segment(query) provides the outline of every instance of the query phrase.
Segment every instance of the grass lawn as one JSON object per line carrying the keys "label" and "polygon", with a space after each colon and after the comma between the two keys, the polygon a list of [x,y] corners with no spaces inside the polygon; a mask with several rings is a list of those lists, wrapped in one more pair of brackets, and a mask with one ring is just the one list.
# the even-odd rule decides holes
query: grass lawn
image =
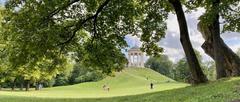
{"label": "grass lawn", "polygon": [[[240,99],[240,78],[234,78],[222,80],[215,82],[210,82],[212,83],[196,86],[189,86],[188,84],[180,83],[174,81],[162,75],[148,69],[127,69],[120,73],[116,73],[116,77],[109,77],[101,81],[81,84],[69,86],[50,88],[45,89],[41,91],[19,92],[4,91],[0,91],[0,102],[226,102],[231,101],[236,99]],[[111,87],[110,92],[102,91],[102,84],[107,84]],[[155,85],[155,89],[151,90],[149,88],[149,83],[154,81]],[[145,78],[148,77],[148,80]]]}
{"label": "grass lawn", "polygon": [[[96,82],[91,82],[79,84],[68,86],[56,87],[50,88],[46,88],[40,91],[32,91],[28,92],[22,91],[24,92],[18,91],[13,92],[11,91],[2,91],[1,90],[0,95],[17,96],[37,97],[60,98],[90,98],[109,97],[118,96],[133,95],[147,93],[154,92],[171,89],[183,87],[188,86],[188,84],[180,83],[175,81],[156,72],[150,69],[144,68],[128,68],[119,73],[115,73],[116,77],[108,77],[103,80]],[[110,91],[104,91],[102,87],[104,84],[108,85],[110,87]],[[150,89],[150,83],[153,82],[154,84],[154,89]]]}

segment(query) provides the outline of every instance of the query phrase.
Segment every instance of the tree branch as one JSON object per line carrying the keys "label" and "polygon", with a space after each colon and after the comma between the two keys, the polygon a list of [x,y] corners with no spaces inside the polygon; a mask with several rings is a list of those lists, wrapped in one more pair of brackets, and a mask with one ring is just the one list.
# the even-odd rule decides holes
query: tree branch
{"label": "tree branch", "polygon": [[49,14],[46,18],[47,19],[51,18],[52,17],[58,13],[62,10],[63,10],[75,3],[81,1],[79,0],[69,0],[69,2],[61,7],[58,8],[54,10],[50,13]]}
{"label": "tree branch", "polygon": [[238,11],[233,9],[229,6],[228,5],[228,9],[233,12],[238,13],[240,13]]}
{"label": "tree branch", "polygon": [[88,21],[94,19],[94,36],[96,36],[97,30],[96,32],[97,21],[97,17],[98,17],[100,13],[104,8],[110,1],[111,0],[107,0],[102,4],[100,5],[95,14],[82,21],[83,20],[80,20],[76,23],[74,28],[71,33],[72,33],[72,36],[67,40],[66,41],[59,44],[57,45],[61,45],[69,43],[75,36],[77,31],[82,28],[83,25]]}

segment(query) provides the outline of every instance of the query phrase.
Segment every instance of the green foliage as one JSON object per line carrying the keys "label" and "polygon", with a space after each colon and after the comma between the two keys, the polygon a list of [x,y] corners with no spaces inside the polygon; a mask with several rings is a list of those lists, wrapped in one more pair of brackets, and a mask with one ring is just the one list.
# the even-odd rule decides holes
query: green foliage
{"label": "green foliage", "polygon": [[173,66],[173,63],[169,60],[168,56],[164,55],[159,55],[161,56],[154,57],[150,57],[145,64],[145,67],[148,67],[160,73],[169,77],[171,77],[170,70],[172,70]]}
{"label": "green foliage", "polygon": [[142,50],[151,55],[156,55],[162,52],[162,48],[158,48],[157,44],[161,38],[165,36],[166,25],[165,21],[169,11],[169,5],[166,0],[162,1],[134,0],[121,1],[115,0],[63,0],[45,1],[47,0],[38,1],[10,0],[6,2],[5,8],[7,8],[1,12],[4,14],[4,18],[2,22],[3,29],[2,34],[5,42],[7,42],[9,57],[9,61],[13,67],[30,66],[36,66],[37,63],[46,57],[51,60],[62,59],[58,56],[66,56],[66,54],[73,53],[79,55],[76,59],[84,62],[85,64],[94,68],[101,68],[99,70],[103,70],[103,73],[110,73],[114,70],[121,70],[124,66],[126,62],[124,56],[121,52],[121,49],[127,46],[126,42],[124,39],[125,35],[129,34],[136,35],[141,35],[141,41],[143,41],[143,45]]}
{"label": "green foliage", "polygon": [[203,70],[203,71],[209,80],[214,81],[212,80],[216,80],[216,74],[215,63],[212,61],[208,61],[210,62],[206,62],[202,64],[203,68],[202,66]]}
{"label": "green foliage", "polygon": [[[59,62],[51,62],[53,61],[48,59],[44,59],[40,62],[41,61],[37,62],[37,65],[33,66],[27,66],[27,65],[19,67],[8,67],[4,73],[4,77],[3,75],[4,80],[6,80],[5,84],[8,84],[16,81],[17,79],[17,85],[20,85],[20,83],[24,83],[26,81],[30,81],[33,85],[35,82],[42,83],[48,82],[55,78],[57,74],[65,72],[66,73],[65,69],[66,70],[71,67],[67,66],[66,67],[67,60],[65,60],[62,59],[64,58],[58,60]],[[57,64],[57,63],[61,63],[62,64]],[[7,86],[5,87],[10,87],[8,86]],[[63,62],[60,61],[65,61]],[[55,61],[57,61],[56,59]]]}
{"label": "green foliage", "polygon": [[200,19],[204,21],[205,24],[208,24],[212,22],[213,18],[216,13],[220,15],[222,20],[223,20],[223,32],[229,31],[238,32],[240,31],[240,23],[239,25],[240,17],[240,1],[238,0],[219,0],[219,1],[219,7],[216,9],[212,8],[213,2],[214,2],[218,1],[218,0],[191,0],[183,3],[190,9],[190,10],[195,9],[202,7],[207,10],[206,11],[205,14]]}
{"label": "green foliage", "polygon": [[63,74],[58,74],[54,80],[54,86],[61,86],[68,85],[68,78],[65,74],[61,73]]}
{"label": "green foliage", "polygon": [[69,84],[75,84],[79,83],[88,82],[97,81],[104,78],[105,76],[102,72],[98,70],[94,70],[94,68],[90,68],[82,65],[78,63],[79,64],[75,64],[72,73],[71,71],[71,75],[69,77]]}
{"label": "green foliage", "polygon": [[[177,81],[189,83],[192,81],[192,77],[190,71],[188,63],[185,57],[181,59],[175,64],[174,69],[172,69],[170,73],[171,73],[171,77]],[[205,65],[202,61],[202,57],[199,51],[198,51],[194,49],[194,51],[196,54],[196,56],[198,60],[200,65],[203,69],[203,70],[205,69]]]}
{"label": "green foliage", "polygon": [[[5,79],[7,68],[9,67],[7,67],[9,63],[8,62],[7,60],[8,58],[7,52],[5,48],[6,48],[6,45],[3,38],[1,34],[2,34],[2,33],[0,29],[0,81],[0,85],[4,82],[6,78]],[[3,18],[2,14],[1,13],[0,16],[0,22]],[[3,10],[1,6],[0,9],[1,12]],[[0,24],[0,28],[1,29],[2,29],[2,27]]]}
{"label": "green foliage", "polygon": [[172,72],[173,75],[174,73],[173,77],[176,81],[187,82],[189,82],[191,79],[191,73],[190,73],[188,64],[186,60],[186,58],[182,58],[184,59],[180,59],[175,66],[175,68]]}

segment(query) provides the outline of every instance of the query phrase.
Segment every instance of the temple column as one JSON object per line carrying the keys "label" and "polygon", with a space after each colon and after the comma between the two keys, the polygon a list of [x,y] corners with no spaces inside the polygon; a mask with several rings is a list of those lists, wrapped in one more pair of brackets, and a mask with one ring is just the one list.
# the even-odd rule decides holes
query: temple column
{"label": "temple column", "polygon": [[133,52],[133,57],[132,55],[133,61],[133,67],[135,65],[135,61],[136,61],[134,53]]}
{"label": "temple column", "polygon": [[138,61],[137,65],[139,68],[140,57],[138,52],[137,56],[138,54]]}
{"label": "temple column", "polygon": [[131,66],[132,66],[134,62],[134,58],[132,57],[134,57],[132,52],[131,55]]}
{"label": "temple column", "polygon": [[132,59],[132,63],[134,67],[135,60],[135,56],[133,52]]}
{"label": "temple column", "polygon": [[140,59],[139,64],[140,68],[142,65],[142,56],[140,52],[139,54]]}
{"label": "temple column", "polygon": [[137,56],[138,54],[138,67],[140,62],[140,57],[138,52]]}
{"label": "temple column", "polygon": [[141,54],[141,66],[144,66],[144,62],[143,64],[144,61],[144,58],[142,52]]}
{"label": "temple column", "polygon": [[129,53],[128,56],[128,68],[131,64],[131,57]]}
{"label": "temple column", "polygon": [[136,66],[138,66],[138,60],[139,62],[138,55],[137,53],[136,55],[137,61],[136,62]]}

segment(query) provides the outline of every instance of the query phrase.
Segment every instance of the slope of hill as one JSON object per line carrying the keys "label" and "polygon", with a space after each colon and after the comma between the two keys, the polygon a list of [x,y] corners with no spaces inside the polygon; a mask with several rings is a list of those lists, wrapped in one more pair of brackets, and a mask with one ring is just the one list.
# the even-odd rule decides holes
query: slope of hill
{"label": "slope of hill", "polygon": [[[181,88],[150,93],[142,94],[138,95],[122,96],[118,97],[102,98],[84,98],[86,99],[78,98],[45,98],[25,97],[19,97],[13,94],[9,96],[0,95],[0,102],[239,102],[240,100],[240,77],[235,77],[237,78],[224,79],[197,86],[192,86]],[[60,94],[64,94],[66,93],[62,93]]]}
{"label": "slope of hill", "polygon": [[[0,96],[3,95],[16,96],[37,97],[58,98],[90,98],[107,97],[120,96],[133,95],[147,93],[173,89],[175,88],[179,88],[188,86],[188,84],[180,83],[173,80],[150,69],[144,68],[127,68],[121,72],[115,73],[116,77],[108,77],[100,81],[96,82],[90,82],[79,84],[67,86],[57,87],[51,88],[47,88],[40,91],[20,92],[2,91],[0,92]],[[106,85],[110,87],[110,91],[103,90],[103,85]],[[154,89],[150,89],[150,82],[154,83]]]}

